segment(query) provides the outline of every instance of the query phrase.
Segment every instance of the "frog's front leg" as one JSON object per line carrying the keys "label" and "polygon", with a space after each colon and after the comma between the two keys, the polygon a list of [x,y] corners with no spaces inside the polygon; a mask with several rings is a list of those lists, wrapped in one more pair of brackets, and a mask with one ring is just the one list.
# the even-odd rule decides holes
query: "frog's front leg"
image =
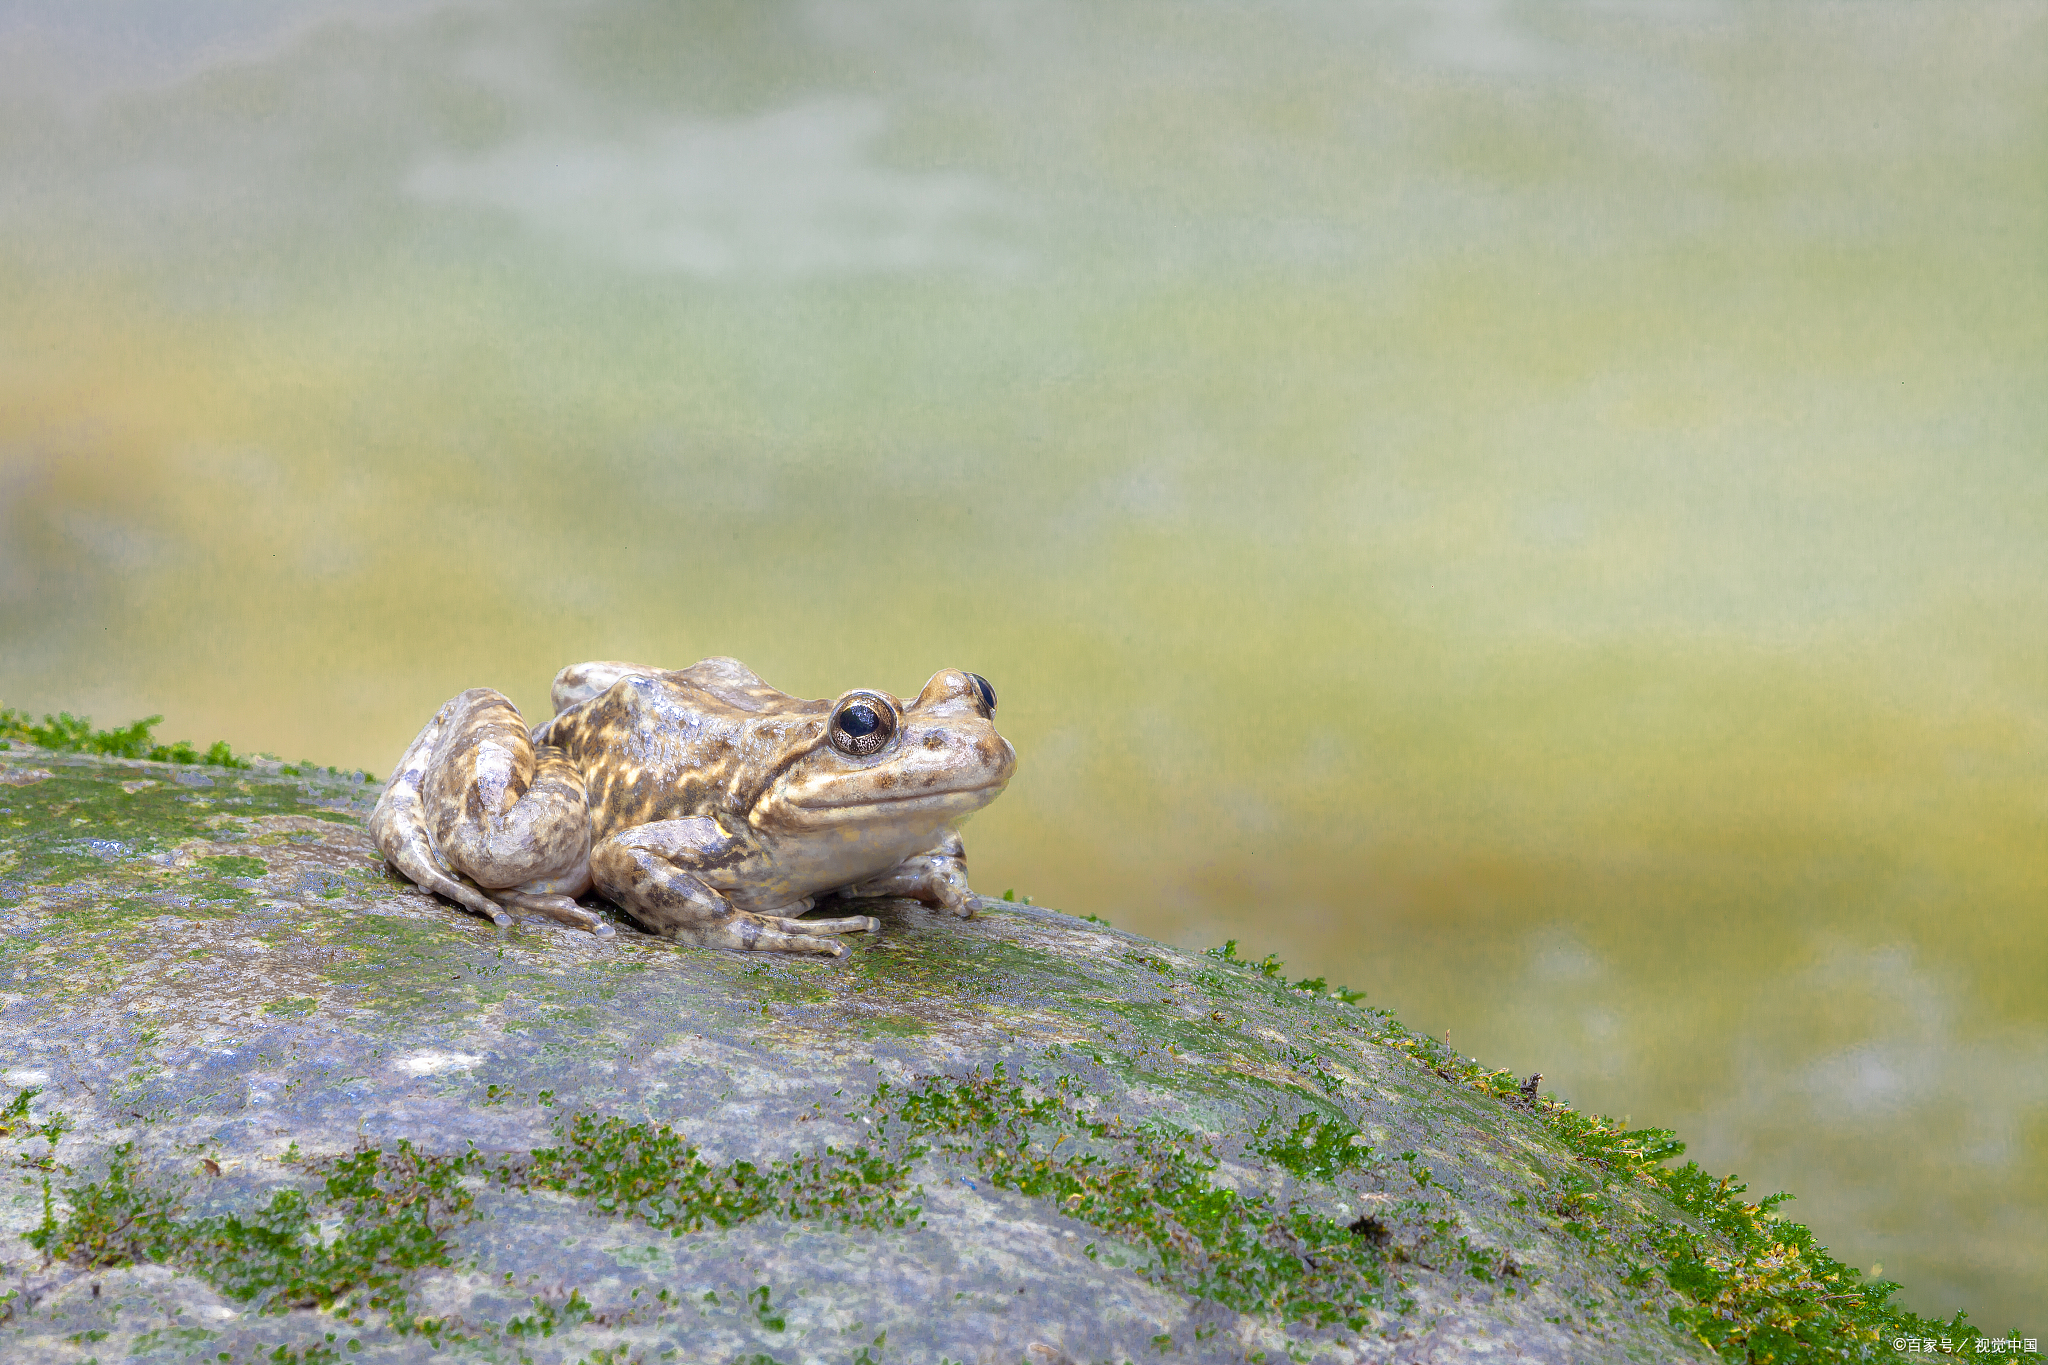
{"label": "frog's front leg", "polygon": [[[589,854],[592,877],[599,890],[649,932],[690,944],[736,950],[771,951],[845,956],[848,950],[829,936],[877,931],[880,922],[869,915],[811,921],[739,909],[720,890],[742,884],[754,852],[704,817],[654,822],[626,829],[599,841]],[[809,909],[808,900],[784,908]]]}
{"label": "frog's front leg", "polygon": [[558,748],[534,746],[514,705],[499,692],[478,687],[448,701],[408,747],[370,818],[369,831],[389,861],[411,880],[503,925],[510,922],[501,905],[536,911],[604,936],[613,932],[600,916],[577,905],[575,898],[589,889],[589,820],[582,776]]}
{"label": "frog's front leg", "polygon": [[957,831],[947,829],[932,849],[909,858],[879,876],[836,890],[841,898],[900,897],[916,899],[934,907],[943,908],[964,919],[975,917],[977,899],[968,884],[963,843]]}

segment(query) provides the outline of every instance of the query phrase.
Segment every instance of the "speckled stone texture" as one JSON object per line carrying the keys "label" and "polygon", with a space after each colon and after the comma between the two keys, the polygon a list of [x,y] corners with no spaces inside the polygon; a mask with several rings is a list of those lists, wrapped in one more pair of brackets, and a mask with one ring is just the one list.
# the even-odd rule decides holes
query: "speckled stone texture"
{"label": "speckled stone texture", "polygon": [[[1416,1057],[1384,1015],[1243,965],[1188,953],[1041,908],[986,899],[971,922],[895,900],[865,903],[883,926],[840,962],[680,948],[619,923],[610,940],[535,920],[504,932],[393,877],[360,827],[378,789],[362,780],[97,760],[18,747],[0,755],[0,1102],[31,1086],[35,1121],[61,1111],[74,1123],[53,1154],[40,1136],[0,1140],[0,1357],[10,1362],[269,1359],[277,1349],[366,1360],[929,1362],[1613,1360],[1714,1359],[1666,1321],[1666,1291],[1628,1289],[1625,1263],[1569,1235],[1554,1190],[1575,1162],[1527,1112],[1447,1078]],[[451,1266],[418,1272],[411,1308],[467,1327],[438,1346],[379,1317],[235,1302],[195,1276],[148,1264],[87,1270],[46,1259],[23,1238],[45,1220],[45,1174],[60,1219],[64,1187],[99,1177],[119,1142],[194,1214],[250,1209],[304,1176],[281,1156],[339,1154],[404,1138],[428,1152],[507,1158],[556,1144],[575,1113],[671,1123],[711,1161],[769,1161],[857,1143],[873,1131],[876,1087],[989,1075],[999,1064],[1009,1079],[1049,1087],[1060,1077],[1098,1113],[1210,1138],[1218,1187],[1300,1204],[1339,1222],[1374,1216],[1386,1291],[1363,1331],[1284,1321],[1190,1297],[1151,1254],[1041,1200],[996,1187],[963,1156],[930,1150],[911,1161],[917,1222],[888,1231],[768,1218],[674,1237],[558,1193],[479,1184]],[[1285,1131],[1306,1113],[1356,1126],[1376,1156],[1325,1181],[1293,1175],[1256,1149],[1255,1133]],[[591,1307],[542,1332],[510,1330],[575,1296]],[[1609,1194],[1647,1219],[1678,1216],[1649,1190]],[[1460,1239],[1481,1258],[1444,1253]]]}

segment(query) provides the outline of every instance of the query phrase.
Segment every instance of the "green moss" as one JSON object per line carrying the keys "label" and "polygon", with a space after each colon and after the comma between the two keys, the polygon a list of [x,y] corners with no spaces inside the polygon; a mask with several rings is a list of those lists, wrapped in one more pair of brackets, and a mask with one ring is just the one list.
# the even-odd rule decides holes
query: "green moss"
{"label": "green moss", "polygon": [[415,1023],[429,1024],[463,1016],[472,1008],[475,986],[466,980],[458,984],[451,981],[481,939],[489,939],[494,931],[487,921],[452,920],[446,923],[423,923],[398,915],[335,912],[333,922],[325,926],[335,957],[320,975],[328,982],[353,989],[353,1004],[383,1017],[393,1029]]}
{"label": "green moss", "polygon": [[[873,1138],[849,1151],[830,1147],[777,1162],[713,1164],[671,1127],[585,1113],[563,1121],[560,1144],[489,1165],[481,1154],[430,1158],[401,1143],[301,1166],[315,1186],[279,1191],[253,1214],[190,1218],[180,1192],[141,1179],[128,1146],[115,1148],[105,1178],[65,1189],[66,1217],[49,1212],[30,1240],[49,1255],[91,1268],[151,1261],[186,1269],[261,1311],[352,1303],[389,1312],[398,1331],[454,1339],[453,1324],[408,1315],[406,1289],[418,1268],[452,1265],[452,1233],[472,1209],[466,1179],[565,1195],[601,1213],[679,1235],[769,1218],[881,1229],[910,1227],[920,1217],[910,1164],[929,1153],[965,1163],[993,1185],[1041,1200],[1112,1239],[1087,1245],[1091,1256],[1136,1248],[1139,1274],[1188,1298],[1298,1326],[1365,1330],[1375,1309],[1404,1312],[1389,1262],[1418,1259],[1512,1294],[1521,1272],[1508,1254],[1477,1244],[1414,1197],[1346,1225],[1294,1203],[1219,1186],[1212,1147],[1198,1135],[1106,1117],[1069,1078],[1042,1089],[1010,1082],[1001,1073],[878,1090],[869,1101]],[[1548,1181],[1548,1208],[1569,1234],[1605,1255],[1627,1257],[1629,1288],[1677,1290],[1673,1318],[1730,1361],[1815,1362],[1891,1359],[1892,1336],[1946,1336],[1964,1342],[1981,1335],[1961,1317],[1931,1322],[1890,1304],[1893,1284],[1864,1285],[1799,1227],[1770,1215],[1777,1198],[1748,1204],[1738,1183],[1666,1164],[1683,1149],[1665,1130],[1629,1130],[1524,1092],[1502,1073],[1484,1071],[1381,1017],[1380,1038],[1494,1102],[1520,1108],[1572,1154]],[[1313,1113],[1278,1131],[1271,1120],[1254,1132],[1251,1148],[1300,1179],[1328,1182],[1375,1159],[1354,1127]],[[508,1337],[547,1333],[580,1322],[573,1300],[481,1330]],[[0,1115],[0,1135],[62,1132],[61,1118],[32,1126],[26,1091]],[[1443,1180],[1418,1151],[1390,1163],[1422,1193]],[[1670,1201],[1670,1217],[1631,1216],[1645,1190]],[[1419,1228],[1411,1245],[1395,1242],[1389,1224],[1404,1217]]]}
{"label": "green moss", "polygon": [[[87,882],[123,888],[151,884],[132,871],[133,858],[199,838],[233,837],[242,830],[242,820],[271,815],[302,815],[339,823],[359,823],[357,815],[321,803],[353,795],[353,787],[314,793],[284,783],[222,779],[201,796],[158,770],[89,765],[73,759],[70,766],[52,760],[53,777],[6,791],[7,814],[0,814],[0,903],[13,903],[34,886],[72,889]],[[226,867],[206,867],[203,873],[221,887],[220,877],[262,876],[261,859],[239,858]],[[131,864],[109,885],[110,859]]]}
{"label": "green moss", "polygon": [[[64,1189],[66,1217],[49,1212],[30,1240],[49,1256],[89,1268],[152,1262],[187,1270],[262,1312],[353,1302],[390,1313],[399,1330],[441,1335],[449,1325],[408,1316],[406,1293],[412,1271],[452,1264],[451,1231],[469,1214],[472,1198],[462,1180],[482,1174],[510,1188],[562,1193],[600,1212],[678,1235],[768,1218],[884,1229],[913,1226],[920,1214],[908,1169],[931,1146],[969,1163],[992,1183],[1042,1200],[1151,1256],[1140,1272],[1191,1297],[1307,1324],[1362,1326],[1379,1296],[1383,1258],[1371,1240],[1324,1218],[1215,1185],[1213,1154],[1193,1137],[1090,1118],[1068,1090],[1032,1093],[998,1075],[873,1095],[874,1140],[847,1150],[832,1147],[763,1165],[740,1160],[715,1166],[670,1127],[581,1113],[563,1123],[561,1143],[488,1168],[482,1156],[428,1157],[401,1141],[393,1152],[365,1147],[345,1158],[301,1164],[317,1187],[279,1191],[252,1214],[191,1218],[181,1191],[142,1179],[128,1144],[115,1148],[105,1178]],[[513,1337],[539,1327],[535,1320],[515,1319],[500,1330]]]}
{"label": "green moss", "polygon": [[[831,993],[814,979],[787,965],[770,963],[752,967],[745,972],[746,990],[750,997],[766,1001],[794,1003],[820,1003],[832,998]],[[633,965],[644,971],[645,963]]]}
{"label": "green moss", "polygon": [[1371,1149],[1357,1129],[1344,1121],[1314,1114],[1300,1116],[1292,1132],[1270,1141],[1263,1141],[1271,1123],[1256,1132],[1253,1148],[1299,1178],[1333,1182],[1343,1170],[1365,1164],[1371,1158]]}
{"label": "green moss", "polygon": [[197,864],[213,870],[218,876],[253,879],[262,877],[268,871],[267,864],[262,860],[254,857],[233,855],[219,855],[196,859]]}
{"label": "green moss", "polygon": [[[1410,1055],[1444,1079],[1529,1115],[1576,1160],[1550,1178],[1550,1206],[1566,1234],[1634,1268],[1626,1282],[1646,1291],[1662,1282],[1681,1298],[1669,1317],[1729,1362],[1780,1365],[1908,1359],[1891,1345],[1896,1338],[1950,1338],[1960,1353],[1985,1336],[1961,1311],[1948,1320],[1928,1319],[1890,1301],[1900,1286],[1887,1280],[1864,1283],[1861,1271],[1834,1258],[1805,1226],[1780,1218],[1771,1210],[1791,1197],[1780,1193],[1751,1204],[1734,1176],[1713,1178],[1693,1161],[1675,1169],[1669,1165],[1685,1148],[1670,1129],[1631,1129],[1606,1117],[1582,1114],[1501,1070],[1489,1070],[1433,1038],[1412,1033],[1385,1014],[1376,1016],[1373,1041]],[[1669,1214],[1642,1219],[1634,1213],[1643,1193],[1658,1195]],[[2040,1362],[2041,1356],[2007,1353],[2000,1358]]]}
{"label": "green moss", "polygon": [[562,1146],[533,1151],[528,1159],[500,1167],[499,1179],[522,1188],[542,1188],[568,1194],[610,1215],[635,1218],[654,1228],[678,1234],[710,1227],[728,1228],[763,1216],[876,1228],[904,1228],[916,1222],[921,1209],[906,1201],[908,1162],[866,1144],[844,1151],[833,1148],[760,1167],[742,1160],[714,1167],[667,1125],[629,1124],[618,1118],[581,1114],[568,1120]]}
{"label": "green moss", "polygon": [[[261,1315],[311,1306],[360,1324],[366,1313],[383,1313],[399,1334],[425,1336],[437,1346],[481,1334],[512,1339],[551,1336],[593,1316],[579,1293],[560,1304],[534,1299],[535,1312],[498,1324],[457,1322],[415,1315],[408,1300],[417,1271],[456,1265],[453,1232],[473,1215],[474,1186],[480,1178],[509,1188],[564,1193],[602,1214],[634,1219],[676,1235],[768,1217],[880,1229],[909,1227],[919,1219],[903,1160],[870,1146],[818,1152],[760,1166],[742,1160],[713,1166],[669,1127],[582,1114],[565,1122],[562,1143],[490,1166],[476,1150],[457,1157],[424,1155],[402,1140],[389,1150],[365,1146],[346,1156],[309,1162],[287,1155],[309,1183],[278,1191],[251,1213],[192,1217],[183,1188],[145,1179],[129,1143],[113,1148],[104,1177],[64,1188],[64,1217],[46,1181],[44,1219],[28,1240],[48,1257],[91,1270],[151,1262],[194,1274]],[[24,1091],[0,1117],[0,1136],[24,1136],[33,1091]],[[328,1359],[328,1343],[280,1343],[270,1360]],[[761,1323],[781,1331],[779,1312],[760,1288],[749,1301]],[[32,1130],[62,1133],[61,1117]]]}
{"label": "green moss", "polygon": [[[41,1124],[34,1121],[31,1110],[33,1100],[41,1092],[39,1086],[19,1090],[6,1109],[0,1111],[0,1137],[20,1142],[39,1137],[45,1140],[53,1151],[63,1134],[72,1128],[71,1120],[63,1113],[52,1113]],[[41,1166],[47,1170],[49,1163],[46,1159]]]}
{"label": "green moss", "polygon": [[1267,1041],[1239,1027],[1242,1018],[1227,1013],[1219,1019],[1216,1012],[1198,1012],[1191,1016],[1181,1004],[1149,999],[1131,1001],[1112,999],[1103,1002],[1103,1006],[1132,1024],[1132,1034],[1153,1046],[1170,1044],[1178,1050],[1204,1054],[1239,1054],[1249,1058],[1272,1060],[1273,1054]]}
{"label": "green moss", "polygon": [[1383,1300],[1385,1257],[1369,1237],[1293,1203],[1283,1207],[1265,1196],[1240,1194],[1210,1179],[1217,1162],[1207,1142],[1189,1135],[1089,1116],[1069,1083],[1035,1095],[998,1074],[959,1082],[927,1082],[898,1097],[883,1089],[876,1102],[884,1123],[971,1161],[992,1184],[1053,1203],[1062,1212],[1149,1252],[1152,1261],[1137,1272],[1184,1295],[1293,1324],[1363,1330]]}
{"label": "green moss", "polygon": [[1041,984],[1043,989],[1091,994],[1096,984],[1054,955],[996,938],[971,942],[948,936],[889,937],[864,946],[840,970],[853,979],[855,992],[871,988],[884,989],[895,999],[925,997],[950,1004],[1000,995],[1025,978]]}
{"label": "green moss", "polygon": [[218,741],[202,753],[186,740],[162,746],[153,742],[153,727],[164,719],[161,715],[148,717],[116,730],[93,730],[90,719],[62,712],[53,717],[46,713],[40,726],[32,723],[28,714],[12,708],[0,708],[0,740],[19,741],[60,752],[74,752],[184,764],[204,764],[234,769],[250,767],[247,760],[235,756],[226,741]]}
{"label": "green moss", "polygon": [[871,1016],[862,1020],[861,1033],[864,1038],[889,1037],[915,1037],[928,1035],[932,1030],[927,1023],[914,1017],[905,1015]]}
{"label": "green moss", "polygon": [[213,920],[233,916],[240,904],[254,899],[254,894],[233,884],[203,879],[166,881],[153,884],[117,877],[101,877],[76,881],[69,889],[74,893],[67,903],[50,908],[55,912],[44,928],[21,935],[7,946],[34,948],[62,941],[76,942],[100,934],[147,935],[146,923],[169,913],[188,920]]}
{"label": "green moss", "polygon": [[[461,1180],[483,1167],[476,1153],[453,1158],[422,1155],[401,1139],[394,1151],[366,1148],[342,1158],[300,1164],[319,1182],[313,1190],[283,1189],[249,1216],[184,1217],[183,1191],[146,1186],[137,1180],[129,1143],[116,1148],[105,1180],[64,1190],[71,1211],[61,1223],[48,1213],[28,1240],[50,1257],[90,1268],[149,1262],[174,1266],[207,1279],[225,1294],[273,1314],[310,1306],[332,1311],[351,1299],[361,1308],[390,1312],[402,1331],[407,1324],[406,1297],[412,1274],[423,1267],[453,1265],[449,1232],[467,1216],[474,1199]],[[340,1223],[331,1236],[322,1236],[323,1219]]]}

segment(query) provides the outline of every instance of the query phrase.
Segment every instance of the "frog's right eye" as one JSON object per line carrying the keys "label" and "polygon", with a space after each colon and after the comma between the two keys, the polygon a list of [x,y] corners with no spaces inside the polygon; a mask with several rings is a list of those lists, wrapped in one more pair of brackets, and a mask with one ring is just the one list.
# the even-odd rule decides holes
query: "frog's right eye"
{"label": "frog's right eye", "polygon": [[841,701],[831,718],[828,731],[833,747],[850,756],[865,757],[878,752],[895,733],[897,722],[894,707],[878,696],[854,694]]}
{"label": "frog's right eye", "polygon": [[997,705],[996,693],[988,680],[978,674],[968,672],[967,677],[978,694],[986,716],[992,717]]}

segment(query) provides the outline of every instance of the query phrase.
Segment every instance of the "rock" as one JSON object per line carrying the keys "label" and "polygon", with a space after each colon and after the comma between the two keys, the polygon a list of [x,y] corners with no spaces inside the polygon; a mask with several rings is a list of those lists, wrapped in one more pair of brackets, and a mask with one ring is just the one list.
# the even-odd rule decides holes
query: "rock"
{"label": "rock", "polygon": [[964,923],[906,902],[871,902],[883,926],[840,963],[678,948],[625,922],[609,940],[535,920],[501,932],[391,874],[361,829],[375,784],[259,767],[200,774],[16,747],[0,795],[0,1037],[6,1194],[0,1205],[0,1356],[10,1361],[530,1359],[536,1361],[1273,1361],[1714,1359],[1670,1311],[1689,1302],[1636,1263],[1658,1229],[1705,1231],[1623,1161],[1595,1161],[1561,1140],[1556,1108],[1370,1010],[1231,955],[1196,955],[1028,904],[989,899]]}

